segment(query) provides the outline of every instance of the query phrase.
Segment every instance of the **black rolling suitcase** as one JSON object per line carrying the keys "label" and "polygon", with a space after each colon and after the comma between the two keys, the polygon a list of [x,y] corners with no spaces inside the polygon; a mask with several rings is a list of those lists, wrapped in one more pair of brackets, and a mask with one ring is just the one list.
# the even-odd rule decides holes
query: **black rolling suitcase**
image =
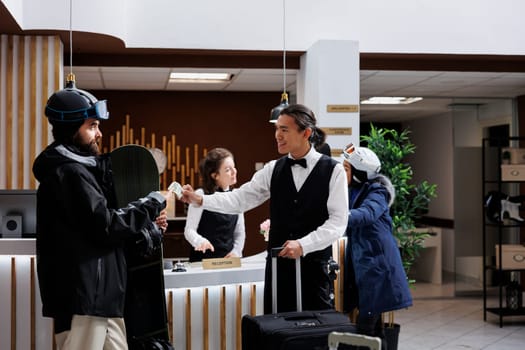
{"label": "black rolling suitcase", "polygon": [[242,350],[293,350],[297,349],[306,350],[327,349],[329,333],[336,331],[341,332],[356,333],[355,325],[351,324],[348,316],[334,310],[302,311],[301,292],[301,284],[300,259],[296,259],[297,312],[274,313],[277,309],[277,288],[276,284],[277,276],[276,259],[281,248],[273,248],[272,253],[272,306],[273,314],[255,316],[245,315],[242,320]]}

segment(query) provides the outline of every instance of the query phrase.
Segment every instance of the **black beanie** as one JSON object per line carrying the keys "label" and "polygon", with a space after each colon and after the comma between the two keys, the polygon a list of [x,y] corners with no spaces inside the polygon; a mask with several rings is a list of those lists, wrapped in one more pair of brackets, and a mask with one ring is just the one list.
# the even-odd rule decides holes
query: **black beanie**
{"label": "black beanie", "polygon": [[64,122],[50,121],[52,126],[52,133],[54,138],[56,142],[63,144],[73,144],[73,138],[76,133],[80,127],[84,123],[84,119],[79,121],[69,122]]}

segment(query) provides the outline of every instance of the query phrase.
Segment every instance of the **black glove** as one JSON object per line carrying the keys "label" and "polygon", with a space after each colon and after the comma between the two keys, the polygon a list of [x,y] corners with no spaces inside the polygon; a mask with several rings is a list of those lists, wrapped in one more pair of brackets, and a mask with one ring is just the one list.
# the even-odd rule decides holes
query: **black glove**
{"label": "black glove", "polygon": [[139,254],[145,257],[153,256],[161,247],[163,235],[162,236],[162,231],[156,224],[152,223],[141,230],[141,238],[136,241],[137,246],[139,249]]}

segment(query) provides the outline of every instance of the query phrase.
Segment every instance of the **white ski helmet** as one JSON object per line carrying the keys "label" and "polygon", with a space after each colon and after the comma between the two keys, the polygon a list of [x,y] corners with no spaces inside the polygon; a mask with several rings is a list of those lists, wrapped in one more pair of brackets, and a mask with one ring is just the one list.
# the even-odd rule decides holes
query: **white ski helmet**
{"label": "white ski helmet", "polygon": [[357,147],[350,143],[343,152],[343,158],[350,163],[350,165],[359,171],[366,173],[368,180],[375,178],[379,174],[381,167],[381,163],[379,159],[375,153],[368,148],[364,147]]}

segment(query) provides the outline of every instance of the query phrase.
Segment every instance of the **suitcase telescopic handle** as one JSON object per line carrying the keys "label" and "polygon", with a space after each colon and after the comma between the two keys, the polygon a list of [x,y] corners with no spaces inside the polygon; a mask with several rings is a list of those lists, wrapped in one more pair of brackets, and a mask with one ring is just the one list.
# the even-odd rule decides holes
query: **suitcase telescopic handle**
{"label": "suitcase telescopic handle", "polygon": [[328,336],[328,340],[329,350],[334,350],[338,349],[339,344],[367,347],[371,350],[381,350],[381,339],[377,337],[373,337],[367,336],[360,334],[347,333],[335,332],[331,332]]}
{"label": "suitcase telescopic handle", "polygon": [[[284,248],[282,247],[277,247],[275,248],[271,248],[271,256],[272,260],[271,264],[272,272],[272,313],[277,313],[277,260],[279,252]],[[295,259],[295,265],[296,269],[295,273],[296,277],[296,307],[297,311],[302,311],[301,271],[301,258],[299,257]]]}

